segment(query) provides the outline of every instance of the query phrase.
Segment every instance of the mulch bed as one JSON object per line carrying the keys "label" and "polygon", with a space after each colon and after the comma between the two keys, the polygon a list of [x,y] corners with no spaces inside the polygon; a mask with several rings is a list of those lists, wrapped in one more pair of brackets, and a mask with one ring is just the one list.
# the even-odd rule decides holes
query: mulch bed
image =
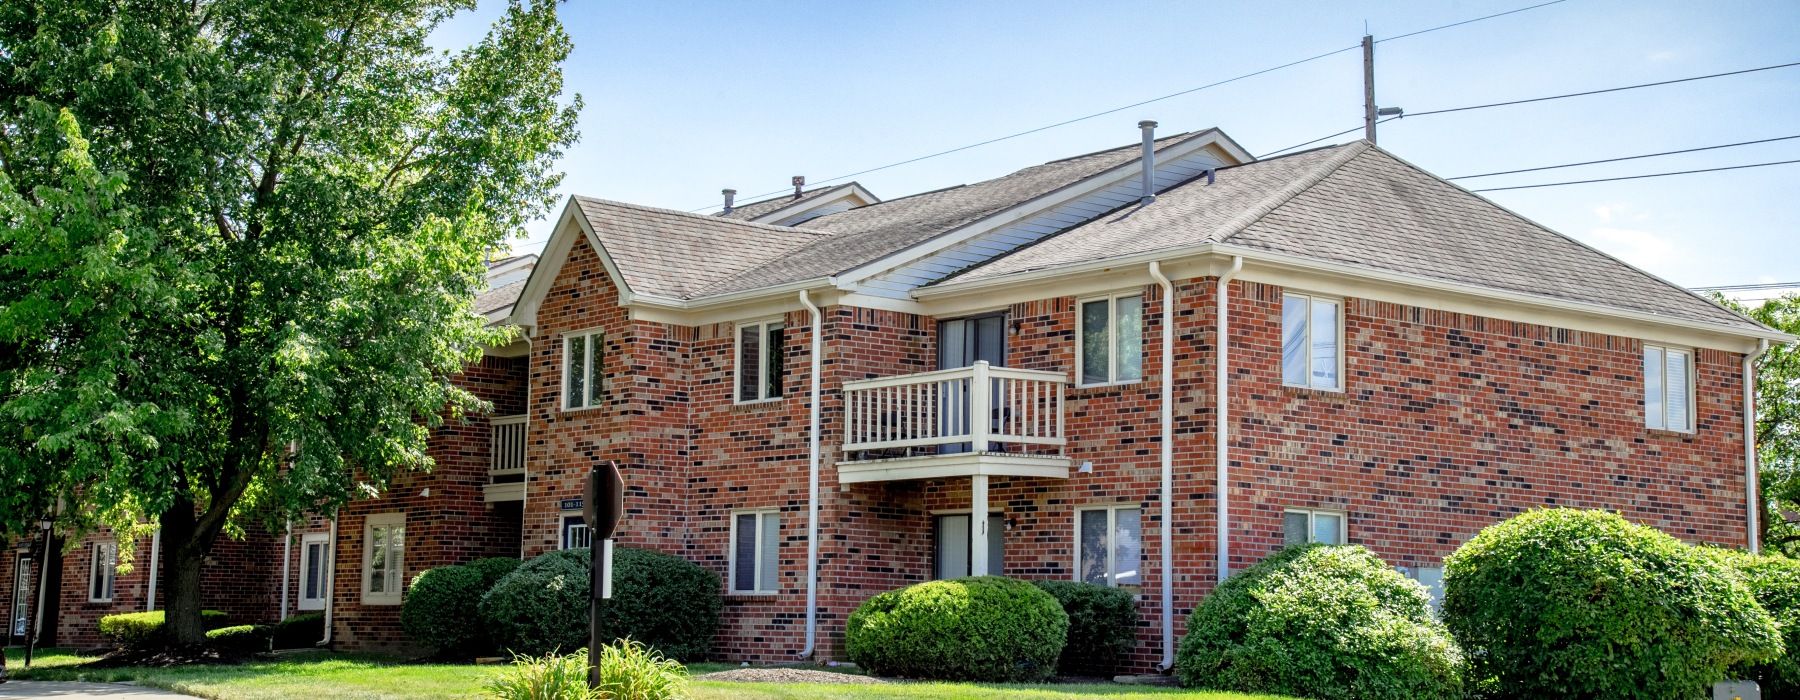
{"label": "mulch bed", "polygon": [[189,647],[187,648],[143,650],[120,650],[112,652],[85,666],[91,669],[103,669],[133,667],[168,667],[199,664],[216,665],[233,665],[245,663],[255,658],[255,653],[227,651],[203,647]]}
{"label": "mulch bed", "polygon": [[771,667],[756,667],[735,669],[693,676],[693,680],[710,681],[775,683],[828,683],[851,684],[884,684],[890,682],[884,679],[865,676],[797,668]]}

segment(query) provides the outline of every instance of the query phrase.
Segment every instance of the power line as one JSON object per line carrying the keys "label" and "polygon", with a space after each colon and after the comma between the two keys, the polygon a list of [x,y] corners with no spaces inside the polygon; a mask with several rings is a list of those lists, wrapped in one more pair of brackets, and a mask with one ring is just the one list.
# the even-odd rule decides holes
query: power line
{"label": "power line", "polygon": [[1800,282],[1790,282],[1786,283],[1769,283],[1715,286],[1707,287],[1694,287],[1693,291],[1756,291],[1795,288],[1800,288]]}
{"label": "power line", "polygon": [[1800,163],[1800,159],[1782,161],[1682,171],[1597,179],[1505,187],[1490,188],[1469,190],[1473,192],[1483,192],[1524,189],[1603,182],[1649,178],[1688,174],[1753,168],[1796,163]]}
{"label": "power line", "polygon": [[1403,116],[1414,117],[1537,102],[1621,91],[1722,77],[1795,66],[1800,65],[1800,62],[1787,63],[1715,74],[1596,90],[1536,98],[1411,113]]}
{"label": "power line", "polygon": [[1622,161],[1710,150],[1756,144],[1800,138],[1800,135],[1790,136],[1695,148],[1624,157],[1522,169],[1448,178],[1446,180],[1461,180],[1554,169]]}
{"label": "power line", "polygon": [[[1255,156],[1256,158],[1261,159],[1323,141],[1347,134],[1365,129],[1365,125],[1358,125],[1358,126],[1326,136],[1318,138],[1271,152]],[[1377,125],[1400,118],[1396,116],[1376,121]]]}
{"label": "power line", "polygon": [[[823,184],[896,167],[1024,136],[1192,93],[1321,59],[1361,48],[1358,44],[1227,79],[1056,123],[926,155],[809,183]],[[1554,0],[1508,11],[1447,24],[1379,40],[1377,43],[1405,38],[1561,3],[1566,0]],[[784,193],[787,189],[780,189],[743,198],[749,202]],[[687,211],[696,212],[714,208],[719,205],[711,204]]]}

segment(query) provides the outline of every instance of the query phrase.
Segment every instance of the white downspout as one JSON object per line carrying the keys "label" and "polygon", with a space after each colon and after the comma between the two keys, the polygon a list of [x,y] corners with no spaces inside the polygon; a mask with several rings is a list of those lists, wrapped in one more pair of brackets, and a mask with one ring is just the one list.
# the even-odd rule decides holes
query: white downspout
{"label": "white downspout", "polygon": [[1159,670],[1166,671],[1174,666],[1176,650],[1173,604],[1173,524],[1172,517],[1173,443],[1173,391],[1174,295],[1173,284],[1161,271],[1159,262],[1151,261],[1147,271],[1159,286],[1162,300],[1160,371],[1161,405],[1160,409],[1161,439],[1160,459],[1161,475],[1159,503],[1161,530],[1159,575],[1161,579],[1160,603],[1163,659],[1158,665]]}
{"label": "white downspout", "polygon": [[292,556],[293,533],[291,519],[288,519],[286,527],[286,536],[284,542],[284,557],[282,569],[281,601],[280,606],[279,620],[285,620],[289,617],[288,610],[290,591],[291,560]]}
{"label": "white downspout", "polygon": [[811,387],[810,396],[808,529],[807,542],[806,619],[805,646],[799,657],[808,658],[814,654],[816,644],[818,563],[819,558],[818,535],[818,522],[820,481],[822,349],[822,318],[820,310],[811,300],[807,290],[800,290],[799,301],[811,315],[811,342],[810,365]]}
{"label": "white downspout", "polygon": [[1756,447],[1755,398],[1756,385],[1754,364],[1770,349],[1769,341],[1764,338],[1756,352],[1745,356],[1743,360],[1745,469],[1746,479],[1747,533],[1748,550],[1754,554],[1760,554],[1759,518],[1760,514],[1758,489],[1759,483],[1758,457]]}
{"label": "white downspout", "polygon": [[152,547],[147,588],[147,612],[154,612],[156,608],[156,597],[159,574],[160,544],[160,526],[153,534]]}
{"label": "white downspout", "polygon": [[330,520],[329,532],[328,553],[328,561],[326,569],[326,599],[324,613],[324,626],[323,639],[315,645],[319,647],[329,647],[332,641],[335,600],[336,554],[338,546],[338,513],[334,511]]}
{"label": "white downspout", "polygon": [[1242,270],[1243,260],[1241,256],[1233,256],[1231,268],[1217,279],[1217,307],[1216,356],[1217,360],[1215,445],[1217,489],[1217,582],[1223,584],[1229,576],[1229,530],[1230,524],[1228,490],[1228,431],[1229,326],[1228,309],[1230,282]]}

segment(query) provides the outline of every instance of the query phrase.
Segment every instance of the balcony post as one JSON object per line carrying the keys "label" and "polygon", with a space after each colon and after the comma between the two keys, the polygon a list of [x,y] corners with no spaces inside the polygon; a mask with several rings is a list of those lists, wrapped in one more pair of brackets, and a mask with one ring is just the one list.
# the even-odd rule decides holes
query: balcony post
{"label": "balcony post", "polygon": [[[985,361],[978,361],[973,364],[970,391],[970,420],[971,450],[975,453],[988,452],[990,431],[992,426],[991,391],[989,376],[989,364]],[[985,494],[983,498],[985,508]]]}
{"label": "balcony post", "polygon": [[[988,513],[988,475],[977,473],[971,477],[972,506],[969,524],[970,542],[970,564],[969,575],[974,576],[988,576],[988,535],[987,531]],[[978,366],[985,367],[985,362]],[[978,370],[978,376],[983,373]]]}

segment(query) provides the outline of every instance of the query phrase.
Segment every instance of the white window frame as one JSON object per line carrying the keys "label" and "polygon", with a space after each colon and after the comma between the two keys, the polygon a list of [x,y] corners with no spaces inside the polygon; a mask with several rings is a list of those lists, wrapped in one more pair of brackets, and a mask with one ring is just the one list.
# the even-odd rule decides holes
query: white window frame
{"label": "white window frame", "polygon": [[[599,408],[605,397],[604,386],[604,331],[600,329],[590,329],[584,331],[565,333],[561,341],[561,380],[558,406],[562,412],[582,411]],[[583,371],[587,380],[584,384],[580,405],[571,406],[571,344],[575,342],[584,342]],[[597,348],[599,352],[600,367],[594,367]]]}
{"label": "white window frame", "polygon": [[771,396],[767,395],[768,385],[768,378],[763,376],[757,387],[757,397],[746,399],[741,393],[741,376],[743,369],[742,337],[744,329],[754,327],[762,341],[757,360],[759,368],[766,372],[768,367],[768,354],[771,349],[766,340],[770,325],[780,325],[784,333],[783,344],[787,344],[785,334],[788,328],[784,317],[771,317],[733,323],[733,338],[733,367],[731,389],[734,404],[749,404],[778,401],[784,398],[786,386],[782,387],[783,394]]}
{"label": "white window frame", "polygon": [[[770,518],[768,516],[773,515],[779,532],[780,524],[780,510],[777,506],[770,508],[753,508],[732,510],[729,515],[730,519],[729,538],[727,545],[728,573],[726,584],[729,595],[779,595],[779,581],[775,590],[765,590],[758,587],[763,579],[762,563],[765,555],[763,548],[765,528]],[[755,548],[752,557],[752,579],[753,589],[737,589],[737,577],[739,566],[737,558],[738,526],[739,517],[754,514],[757,531],[754,536]]]}
{"label": "white window frame", "polygon": [[[1693,348],[1645,343],[1641,354],[1645,373],[1642,382],[1645,401],[1644,411],[1645,425],[1647,429],[1689,434],[1697,432],[1697,349]],[[1685,418],[1686,428],[1669,428],[1668,389],[1666,370],[1667,355],[1671,353],[1677,353],[1685,356],[1686,368],[1686,414]],[[1648,355],[1651,350],[1661,351],[1664,361],[1656,370],[1662,374],[1661,386],[1663,393],[1661,400],[1663,414],[1660,418],[1660,425],[1653,422],[1649,411],[1648,382]]]}
{"label": "white window frame", "polygon": [[[1077,298],[1074,308],[1076,322],[1074,375],[1079,388],[1136,384],[1144,381],[1140,359],[1140,376],[1134,379],[1119,379],[1119,365],[1116,317],[1118,312],[1117,301],[1122,298],[1139,297],[1140,346],[1138,350],[1140,357],[1144,356],[1144,345],[1147,341],[1142,331],[1147,313],[1147,295],[1140,289],[1135,291],[1120,291],[1105,295]],[[1107,304],[1109,322],[1107,328],[1108,368],[1106,381],[1089,383],[1085,382],[1085,352],[1084,348],[1085,320],[1083,310],[1085,304],[1104,300]]]}
{"label": "white window frame", "polygon": [[1330,515],[1337,516],[1340,520],[1340,541],[1324,543],[1325,544],[1340,545],[1349,544],[1349,528],[1350,520],[1347,512],[1339,510],[1311,508],[1286,508],[1283,512],[1283,546],[1289,546],[1285,539],[1285,515],[1290,514],[1304,514],[1308,516],[1307,525],[1308,543],[1318,543],[1314,538],[1315,528],[1313,520],[1318,515]]}
{"label": "white window frame", "polygon": [[88,603],[113,603],[116,593],[118,557],[118,543],[111,541],[93,542],[90,548],[90,573],[88,585]]}
{"label": "white window frame", "polygon": [[[301,536],[298,589],[296,608],[302,611],[312,611],[323,610],[330,595],[330,578],[331,544],[327,533],[311,533]],[[307,597],[307,577],[312,559],[310,552],[313,545],[321,545],[319,552],[319,575],[318,588],[321,594],[317,597]]]}
{"label": "white window frame", "polygon": [[1084,582],[1082,567],[1082,549],[1083,545],[1081,527],[1083,513],[1103,511],[1107,512],[1106,546],[1108,554],[1106,581],[1108,587],[1120,587],[1117,556],[1118,552],[1116,541],[1118,529],[1117,512],[1123,510],[1139,510],[1139,567],[1137,573],[1138,583],[1124,585],[1142,589],[1144,577],[1143,567],[1144,555],[1143,549],[1144,509],[1140,503],[1120,503],[1079,507],[1075,510],[1072,581]]}
{"label": "white window frame", "polygon": [[[406,519],[404,513],[384,513],[367,516],[364,523],[362,581],[362,602],[366,605],[400,605],[405,587],[405,570],[404,559],[406,547]],[[390,550],[387,554],[383,590],[377,591],[371,589],[373,569],[372,564],[375,547],[370,546],[376,527],[391,527],[399,526],[401,545],[397,553]],[[388,546],[384,541],[380,546]]]}
{"label": "white window frame", "polygon": [[[1346,356],[1346,306],[1344,298],[1328,295],[1284,290],[1277,310],[1282,322],[1277,353],[1278,369],[1284,386],[1341,393],[1347,391]],[[1313,319],[1312,306],[1315,301],[1331,303],[1336,306],[1336,386],[1321,386],[1313,383],[1313,362],[1312,351]],[[1285,323],[1285,305],[1288,297],[1302,298],[1307,302],[1305,346],[1307,350],[1307,383],[1297,384],[1289,382],[1286,377],[1285,354],[1286,328]]]}
{"label": "white window frame", "polygon": [[572,543],[570,524],[570,519],[579,519],[583,521],[578,527],[587,534],[588,543],[587,547],[592,547],[592,533],[591,526],[585,522],[585,514],[581,511],[565,511],[560,516],[558,533],[559,549],[570,549],[576,547]]}

